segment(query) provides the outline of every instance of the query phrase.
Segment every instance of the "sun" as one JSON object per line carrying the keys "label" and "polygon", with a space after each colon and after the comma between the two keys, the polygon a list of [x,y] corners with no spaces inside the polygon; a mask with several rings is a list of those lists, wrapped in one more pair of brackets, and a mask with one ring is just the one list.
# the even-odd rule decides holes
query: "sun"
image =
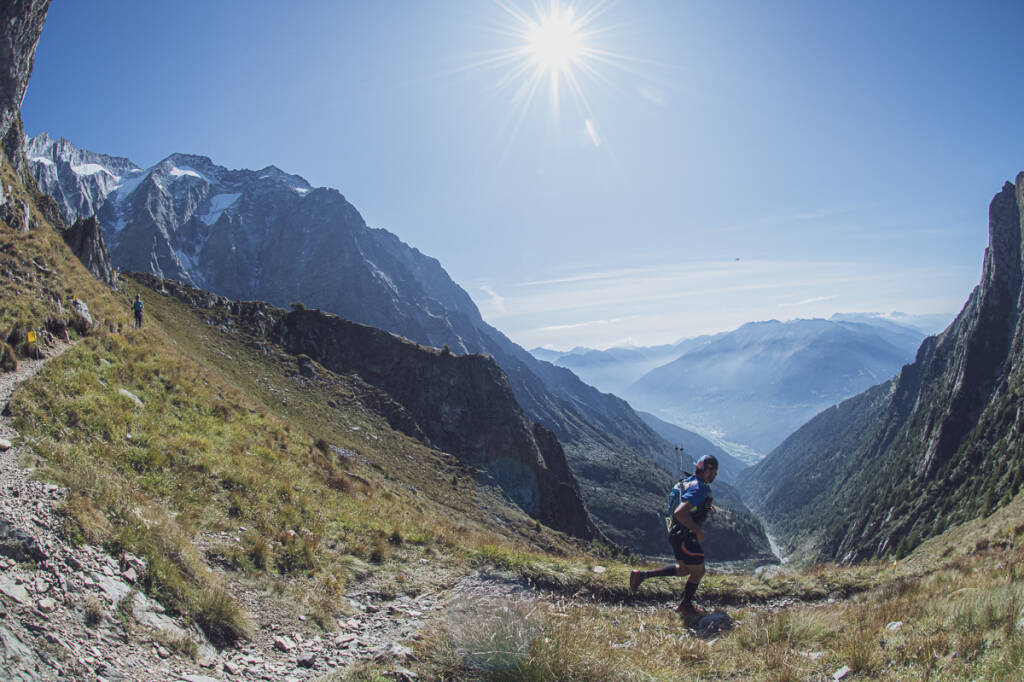
{"label": "sun", "polygon": [[542,71],[549,72],[552,78],[564,73],[568,73],[574,64],[580,62],[587,52],[580,24],[574,20],[574,12],[572,7],[562,7],[556,2],[552,2],[550,10],[531,23],[526,30],[524,50]]}
{"label": "sun", "polygon": [[510,146],[520,127],[539,99],[546,99],[551,105],[552,121],[560,121],[563,100],[570,103],[578,116],[580,133],[596,147],[601,146],[598,124],[585,90],[595,83],[611,85],[607,71],[625,69],[625,63],[635,60],[607,48],[616,27],[608,23],[608,11],[619,0],[492,0],[503,11],[482,28],[499,37],[502,45],[476,54],[477,59],[457,68],[451,72],[482,69],[499,72],[492,86],[496,92],[509,95],[511,119],[505,124],[511,129]]}
{"label": "sun", "polygon": [[511,90],[513,103],[519,105],[521,117],[530,108],[539,92],[548,91],[553,113],[558,115],[563,97],[570,98],[585,121],[589,122],[587,132],[595,141],[593,115],[584,92],[584,81],[602,78],[598,67],[616,64],[618,56],[599,47],[600,39],[607,29],[598,27],[599,20],[613,0],[532,0],[529,5],[520,4],[524,0],[493,0],[506,14],[505,22],[495,31],[508,40],[508,46],[493,51],[484,59],[470,67],[500,68],[505,74],[494,84],[497,90]]}

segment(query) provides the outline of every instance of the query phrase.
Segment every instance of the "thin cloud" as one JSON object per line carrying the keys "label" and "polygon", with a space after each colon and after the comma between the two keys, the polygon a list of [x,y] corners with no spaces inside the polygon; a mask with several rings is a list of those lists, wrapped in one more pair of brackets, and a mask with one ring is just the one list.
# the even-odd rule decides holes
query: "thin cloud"
{"label": "thin cloud", "polygon": [[854,204],[845,206],[840,206],[784,215],[766,216],[735,224],[704,228],[703,232],[713,232],[717,233],[742,231],[752,229],[772,227],[830,219],[849,214],[868,207],[864,204]]}
{"label": "thin cloud", "polygon": [[553,325],[539,328],[537,331],[545,332],[550,331],[562,331],[572,329],[578,329],[615,324],[632,318],[629,317],[618,317],[620,318],[603,319],[571,324],[561,325]]}
{"label": "thin cloud", "polygon": [[546,286],[561,284],[573,283],[621,278],[625,276],[655,272],[655,270],[647,268],[632,268],[590,272],[559,278],[544,280],[537,280],[518,283],[514,286],[523,287]]}
{"label": "thin cloud", "polygon": [[505,298],[499,294],[489,285],[479,285],[478,288],[489,296],[489,303],[493,308],[496,314],[502,315],[506,313],[505,302]]}
{"label": "thin cloud", "polygon": [[832,300],[839,298],[839,295],[832,295],[830,296],[823,296],[810,298],[795,302],[783,303],[778,303],[779,307],[793,307],[802,306],[825,301]]}

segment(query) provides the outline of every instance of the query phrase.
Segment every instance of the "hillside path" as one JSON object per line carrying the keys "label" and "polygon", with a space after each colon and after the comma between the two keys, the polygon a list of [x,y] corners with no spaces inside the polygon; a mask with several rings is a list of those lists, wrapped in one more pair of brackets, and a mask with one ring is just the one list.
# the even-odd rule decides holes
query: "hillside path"
{"label": "hillside path", "polygon": [[[0,679],[36,682],[46,680],[144,681],[279,680],[298,682],[325,677],[373,659],[396,679],[412,679],[413,642],[440,628],[470,665],[487,665],[493,653],[493,633],[500,632],[517,651],[525,652],[541,630],[546,610],[562,611],[587,601],[533,588],[517,577],[488,571],[466,575],[423,560],[413,570],[434,573],[433,587],[417,594],[381,594],[370,585],[356,585],[344,596],[343,613],[328,633],[323,631],[293,605],[286,607],[262,586],[235,578],[231,592],[254,619],[252,638],[234,649],[215,650],[196,627],[166,615],[162,606],[139,591],[136,583],[147,568],[143,560],[130,554],[114,558],[94,545],[71,546],[63,533],[64,518],[59,509],[68,491],[35,479],[26,464],[37,457],[22,440],[9,417],[0,417],[0,439],[14,445],[0,448]],[[0,374],[0,414],[19,383],[32,377],[45,365],[45,359],[22,361],[15,372]],[[194,660],[174,648],[184,638],[200,643]],[[237,542],[230,533],[203,538],[204,542]],[[50,360],[71,347],[65,345],[51,353]],[[640,611],[658,608],[650,604],[638,607]]]}
{"label": "hillside path", "polygon": [[[34,479],[31,464],[38,458],[22,439],[9,416],[0,418],[0,511],[0,679],[25,681],[74,680],[118,681],[171,680],[206,682],[213,680],[309,680],[343,670],[365,659],[382,661],[398,679],[415,677],[403,667],[413,654],[408,645],[440,619],[461,647],[472,648],[479,636],[481,619],[506,619],[510,603],[532,604],[538,595],[520,580],[487,574],[443,575],[434,590],[415,596],[406,595],[382,596],[366,588],[348,593],[344,610],[351,614],[338,619],[338,629],[324,634],[297,613],[275,609],[262,591],[236,584],[237,596],[254,617],[256,629],[251,640],[234,649],[215,650],[196,628],[165,614],[162,606],[140,592],[135,583],[146,569],[144,560],[129,554],[114,558],[95,545],[69,545],[62,528],[64,521],[59,508],[68,494],[63,488]],[[48,358],[20,361],[16,372],[0,373],[0,415],[19,384],[37,374],[47,361],[66,351],[71,344],[52,349]],[[174,642],[184,637],[201,643],[195,661],[175,650]],[[438,570],[424,564],[418,570]],[[533,613],[526,605],[518,613]]]}
{"label": "hillside path", "polygon": [[[32,468],[22,464],[36,459],[31,449],[23,443],[9,416],[0,416],[0,487],[0,679],[28,682],[48,680],[93,680],[124,681],[166,679],[202,682],[204,677],[195,663],[173,656],[155,640],[157,631],[186,630],[163,614],[160,606],[132,589],[140,564],[126,565],[92,545],[70,546],[62,533],[63,517],[57,508],[67,495],[61,487],[35,480]],[[0,415],[4,411],[17,385],[37,374],[46,361],[64,353],[73,343],[50,350],[49,358],[19,361],[17,371],[0,374]],[[126,629],[118,618],[119,607],[149,625]]]}

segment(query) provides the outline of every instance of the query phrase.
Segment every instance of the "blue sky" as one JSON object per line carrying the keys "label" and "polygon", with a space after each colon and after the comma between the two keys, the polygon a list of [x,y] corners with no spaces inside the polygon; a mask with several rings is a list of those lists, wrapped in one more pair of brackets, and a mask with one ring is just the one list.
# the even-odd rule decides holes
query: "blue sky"
{"label": "blue sky", "polygon": [[[66,137],[79,146],[150,165],[174,152],[200,153],[229,168],[278,167],[344,193],[371,226],[387,229],[439,261],[476,301],[486,319],[525,347],[663,343],[756,320],[826,316],[835,312],[894,311],[956,314],[980,278],[990,198],[1024,166],[1022,59],[1024,4],[990,2],[692,2],[661,0],[573,3],[585,53],[572,65],[584,103],[570,96],[563,75],[557,108],[546,82],[525,102],[517,70],[534,58],[516,13],[538,18],[551,12],[550,0],[327,1],[191,0],[168,2],[52,0],[22,113],[27,132]],[[489,66],[487,59],[522,53]]]}

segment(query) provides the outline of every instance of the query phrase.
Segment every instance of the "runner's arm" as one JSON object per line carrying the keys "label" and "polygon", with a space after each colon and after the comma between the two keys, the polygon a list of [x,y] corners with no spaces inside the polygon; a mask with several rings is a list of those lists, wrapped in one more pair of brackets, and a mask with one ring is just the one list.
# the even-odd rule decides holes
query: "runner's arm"
{"label": "runner's arm", "polygon": [[702,529],[693,519],[691,513],[692,506],[689,501],[683,500],[676,509],[673,514],[676,520],[694,533],[702,533]]}

